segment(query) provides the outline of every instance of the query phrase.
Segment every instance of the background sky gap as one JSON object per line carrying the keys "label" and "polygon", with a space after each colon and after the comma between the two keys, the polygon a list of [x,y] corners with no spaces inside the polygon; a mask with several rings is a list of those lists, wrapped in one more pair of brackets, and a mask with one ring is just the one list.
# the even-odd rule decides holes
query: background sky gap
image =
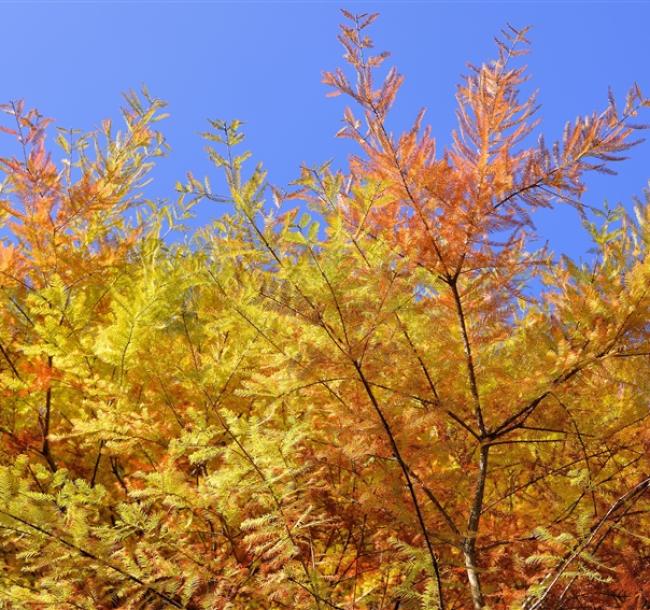
{"label": "background sky gap", "polygon": [[[524,60],[530,69],[529,90],[540,89],[542,129],[548,143],[560,137],[565,121],[605,108],[609,85],[622,105],[629,86],[636,81],[646,95],[650,95],[650,35],[650,4],[643,2],[346,2],[0,2],[0,102],[25,98],[26,104],[55,119],[58,126],[91,130],[107,117],[118,118],[122,92],[146,84],[152,94],[168,101],[171,118],[160,124],[172,148],[170,156],[159,161],[148,196],[175,198],[174,185],[190,169],[198,178],[207,173],[219,184],[204,154],[199,132],[207,128],[207,117],[244,120],[248,149],[268,168],[270,182],[282,186],[297,176],[300,163],[315,165],[331,159],[342,168],[354,146],[335,137],[346,101],[342,98],[326,98],[327,89],[321,82],[321,72],[343,65],[342,48],[336,39],[342,7],[354,12],[378,12],[382,15],[371,30],[378,50],[391,50],[389,62],[407,77],[389,124],[396,133],[408,127],[422,105],[442,149],[456,125],[454,90],[468,62],[479,64],[496,56],[493,36],[509,22],[518,27],[531,25],[532,53]],[[634,195],[641,195],[650,178],[650,142],[630,150],[631,159],[618,165],[619,176],[592,176],[584,201],[593,205],[621,202],[631,204]],[[583,256],[589,245],[574,211],[564,207],[560,212],[539,212],[535,218],[540,234],[555,251]],[[196,226],[217,218],[223,209],[208,203],[199,206]],[[9,153],[9,136],[0,135],[0,155]],[[639,119],[650,123],[650,111]]]}

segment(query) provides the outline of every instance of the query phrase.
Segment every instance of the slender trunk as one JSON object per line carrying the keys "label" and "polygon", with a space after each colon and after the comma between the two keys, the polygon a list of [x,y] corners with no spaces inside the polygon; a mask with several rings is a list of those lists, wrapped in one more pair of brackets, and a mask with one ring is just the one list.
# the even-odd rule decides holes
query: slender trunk
{"label": "slender trunk", "polygon": [[488,468],[489,446],[483,445],[480,450],[479,468],[479,472],[470,513],[467,525],[467,533],[463,543],[463,550],[465,562],[474,608],[477,610],[484,608],[484,599],[482,593],[477,564],[476,543],[482,509]]}
{"label": "slender trunk", "polygon": [[[467,532],[463,542],[464,559],[474,608],[480,610],[485,606],[480,581],[476,548],[476,543],[483,504],[488,467],[489,445],[480,444],[479,471],[467,525]],[[478,439],[480,443],[488,436],[483,417],[473,355],[464,311],[456,277],[449,279],[448,283],[453,295],[462,336],[466,360],[466,364],[471,394],[473,399],[476,422],[480,432]]]}
{"label": "slender trunk", "polygon": [[486,431],[483,419],[474,362],[466,321],[461,299],[456,280],[449,281],[449,285],[451,289],[456,307],[458,319],[461,330],[466,358],[467,370],[470,386],[470,390],[473,398],[476,421],[481,434],[485,434]]}

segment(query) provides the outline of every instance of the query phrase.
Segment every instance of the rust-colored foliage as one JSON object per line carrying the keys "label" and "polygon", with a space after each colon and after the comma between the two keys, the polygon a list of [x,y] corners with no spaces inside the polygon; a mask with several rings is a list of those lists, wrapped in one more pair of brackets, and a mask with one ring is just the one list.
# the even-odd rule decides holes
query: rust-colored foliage
{"label": "rust-colored foliage", "polygon": [[[634,143],[635,116],[648,103],[635,86],[620,112],[611,98],[605,110],[569,124],[560,143],[530,145],[539,127],[535,99],[518,99],[526,74],[518,59],[527,49],[526,31],[509,28],[498,42],[497,60],[472,69],[457,91],[459,127],[448,150],[438,151],[421,112],[410,131],[395,138],[385,125],[403,78],[393,69],[379,84],[374,76],[388,54],[373,55],[367,29],[376,16],[346,14],[340,37],[353,76],[341,69],[325,74],[325,82],[354,102],[339,133],[361,147],[346,173],[306,166],[288,191],[268,186],[261,166],[245,173],[247,153],[239,153],[240,122],[211,121],[209,156],[225,175],[229,193],[223,197],[189,173],[175,206],[157,207],[140,195],[152,159],[166,150],[156,126],[162,104],[148,96],[127,95],[123,133],[104,122],[98,134],[60,133],[57,140],[66,157],[57,167],[45,142],[48,120],[16,103],[1,107],[8,118],[1,130],[18,141],[19,156],[0,160],[4,178],[0,204],[6,240],[0,246],[0,538],[0,606],[14,609],[122,608],[383,610],[513,608],[529,610],[650,607],[648,580],[650,345],[650,204],[637,202],[634,216],[622,208],[586,213],[584,177],[589,171],[609,172]],[[589,266],[533,248],[533,212],[563,204],[576,207],[595,246]],[[168,238],[200,199],[231,203],[225,214],[181,245]],[[278,209],[265,205],[269,193]]]}

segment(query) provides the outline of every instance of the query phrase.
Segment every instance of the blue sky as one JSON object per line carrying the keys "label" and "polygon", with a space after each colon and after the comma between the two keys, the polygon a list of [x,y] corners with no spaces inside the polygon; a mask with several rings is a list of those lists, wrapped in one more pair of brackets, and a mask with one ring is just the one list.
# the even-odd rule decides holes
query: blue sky
{"label": "blue sky", "polygon": [[[406,128],[421,106],[429,108],[426,116],[441,144],[447,143],[455,122],[454,90],[468,62],[480,63],[495,56],[492,38],[508,21],[516,26],[532,25],[533,49],[526,60],[532,77],[531,88],[540,88],[542,128],[548,142],[561,136],[563,122],[605,106],[609,85],[620,100],[634,80],[650,96],[649,2],[243,2],[0,2],[2,38],[0,100],[23,99],[61,126],[92,129],[105,117],[115,117],[122,102],[121,92],[145,84],[154,95],[167,100],[171,116],[162,127],[172,148],[170,157],[159,162],[150,191],[152,197],[174,197],[173,184],[191,170],[198,176],[211,172],[198,133],[207,127],[206,118],[239,118],[246,122],[247,145],[269,170],[271,183],[283,185],[295,177],[302,162],[314,165],[331,158],[342,167],[352,145],[333,136],[339,128],[345,100],[325,97],[327,90],[321,83],[321,71],[342,65],[342,50],[336,39],[341,7],[356,12],[381,12],[372,32],[378,49],[392,51],[391,60],[407,78],[391,119],[394,130]],[[617,177],[598,176],[590,180],[586,201],[597,206],[605,200],[629,203],[635,194],[641,194],[650,176],[650,141],[631,151],[632,159],[619,165]],[[572,210],[537,216],[539,231],[555,250],[580,256],[588,246]],[[218,216],[221,210],[212,203],[198,208],[198,224]],[[0,140],[0,155],[7,152],[7,140]]]}

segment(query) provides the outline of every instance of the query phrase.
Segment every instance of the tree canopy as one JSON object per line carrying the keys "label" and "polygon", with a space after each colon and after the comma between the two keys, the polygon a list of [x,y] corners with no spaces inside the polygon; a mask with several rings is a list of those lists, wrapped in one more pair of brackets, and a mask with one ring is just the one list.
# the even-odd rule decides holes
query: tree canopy
{"label": "tree canopy", "polygon": [[[15,609],[125,608],[380,610],[515,608],[525,609],[650,608],[650,476],[650,196],[633,206],[593,209],[583,201],[586,174],[608,172],[636,142],[637,114],[650,103],[634,86],[620,109],[611,96],[604,110],[568,122],[562,140],[548,145],[540,135],[536,97],[522,98],[527,31],[508,28],[497,41],[496,59],[471,69],[458,88],[458,125],[449,148],[439,151],[421,112],[410,130],[395,137],[385,123],[403,79],[395,69],[382,70],[388,53],[375,54],[367,31],[376,16],[346,14],[339,36],[348,66],[323,77],[334,93],[351,98],[339,135],[359,144],[346,171],[303,166],[293,185],[272,187],[261,165],[251,166],[239,121],[210,120],[208,155],[228,186],[225,194],[189,173],[172,205],[146,199],[147,173],[167,148],[158,124],[165,104],[145,93],[127,95],[120,131],[107,120],[93,133],[60,130],[55,140],[64,159],[56,164],[46,140],[50,121],[20,102],[5,104],[2,131],[18,142],[20,154],[2,159],[0,277],[0,607]],[[593,243],[592,259],[583,264],[538,247],[532,218],[536,209],[573,205]],[[218,220],[173,242],[169,230],[180,230],[200,200],[229,204]]]}

